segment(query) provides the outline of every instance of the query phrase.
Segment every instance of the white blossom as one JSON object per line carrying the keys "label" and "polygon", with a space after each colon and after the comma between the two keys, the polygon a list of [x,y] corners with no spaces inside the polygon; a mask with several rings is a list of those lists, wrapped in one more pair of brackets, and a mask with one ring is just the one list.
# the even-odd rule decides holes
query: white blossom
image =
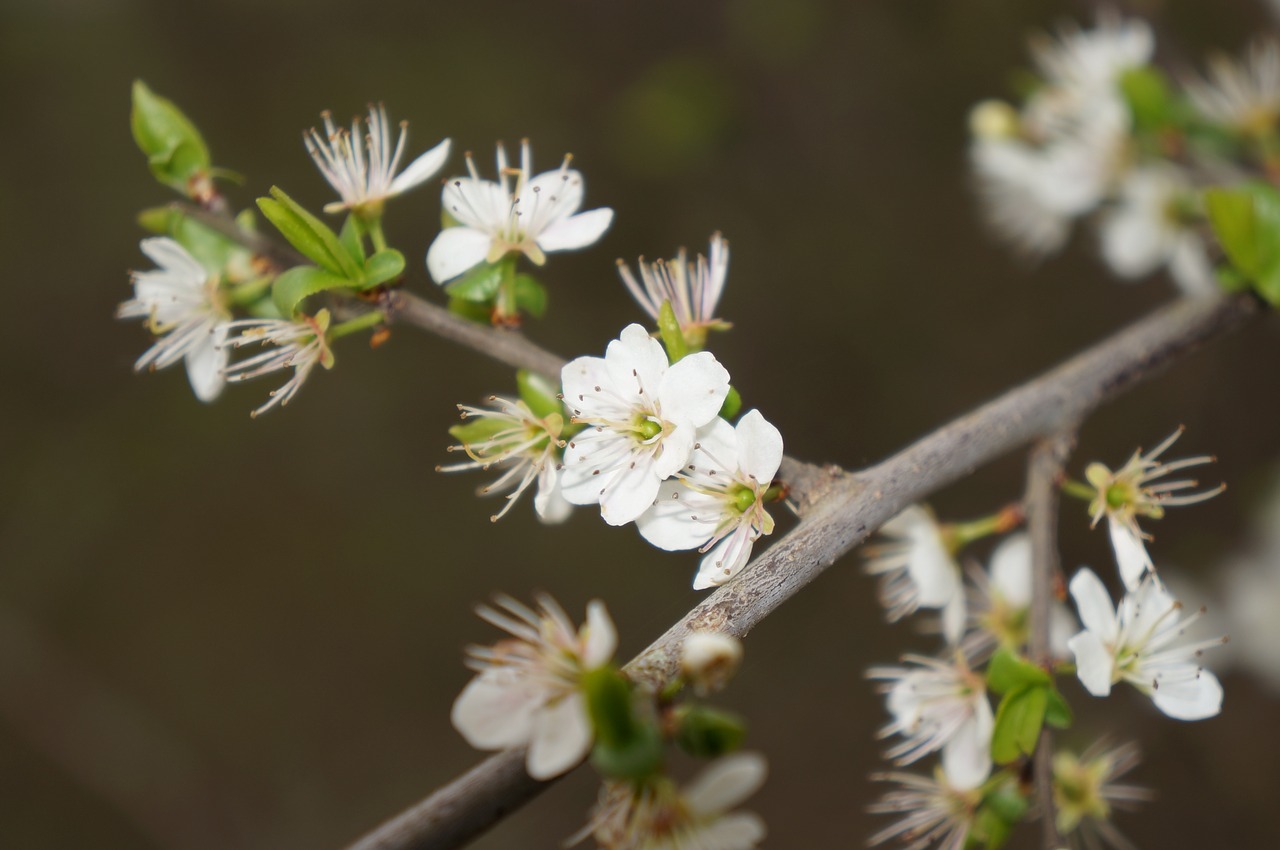
{"label": "white blossom", "polygon": [[1161,711],[1174,719],[1195,720],[1216,716],[1220,710],[1223,693],[1217,678],[1200,666],[1199,658],[1204,650],[1222,644],[1223,637],[1189,643],[1179,642],[1188,627],[1201,616],[1198,612],[1182,619],[1180,605],[1153,574],[1144,579],[1135,591],[1127,592],[1116,609],[1100,579],[1089,569],[1082,568],[1069,583],[1084,629],[1068,643],[1076,658],[1077,674],[1084,687],[1094,696],[1106,697],[1114,684],[1125,680],[1150,697]]}
{"label": "white blossom", "polygon": [[[964,650],[968,657],[978,657],[997,645],[1019,649],[1027,644],[1030,634],[1030,613],[1032,598],[1032,551],[1030,537],[1023,532],[1009,536],[999,544],[991,555],[988,572],[978,568],[969,570],[977,591],[970,617],[975,628],[965,637]],[[1050,609],[1049,648],[1053,659],[1065,659],[1069,657],[1068,641],[1079,629],[1073,617],[1063,604],[1054,599]]]}
{"label": "white blossom", "polygon": [[782,435],[755,409],[743,415],[735,428],[719,417],[698,431],[697,441],[686,466],[660,485],[655,503],[636,520],[641,535],[655,546],[670,551],[698,548],[704,554],[693,588],[703,589],[728,582],[749,560],[755,540],[772,533],[775,521],[764,508],[764,497],[780,465],[783,452]]}
{"label": "white blossom", "polygon": [[362,134],[359,118],[353,119],[350,131],[336,127],[329,112],[322,113],[325,130],[323,135],[313,128],[303,134],[305,147],[324,177],[339,194],[342,200],[324,205],[325,212],[376,210],[388,199],[418,186],[438,172],[448,157],[450,140],[446,139],[416,159],[397,175],[397,170],[407,143],[407,122],[403,122],[393,150],[389,125],[384,106],[370,106]]}
{"label": "white blossom", "polygon": [[217,277],[211,275],[178,241],[165,237],[142,239],[140,249],[160,268],[131,274],[135,297],[118,305],[117,318],[142,318],[146,327],[159,338],[135,363],[135,370],[166,368],[181,359],[185,361],[188,378],[196,397],[205,403],[213,400],[222,392],[227,353],[223,346],[228,330],[230,315],[219,298]]}
{"label": "white blossom", "polygon": [[520,167],[510,168],[503,145],[497,145],[497,182],[481,179],[470,152],[466,157],[469,176],[447,179],[441,200],[445,210],[460,225],[445,228],[432,243],[427,254],[427,267],[435,282],[443,284],[481,262],[496,262],[510,252],[524,253],[535,265],[545,264],[545,253],[584,248],[596,242],[610,226],[614,212],[606,207],[579,213],[584,191],[582,174],[569,166],[573,158],[567,155],[559,169],[533,175],[529,142],[522,142]]}
{"label": "white blossom", "polygon": [[729,243],[718,232],[711,237],[708,257],[699,254],[695,263],[690,262],[683,246],[673,260],[646,263],[642,257],[638,262],[639,280],[624,261],[618,260],[619,273],[628,289],[645,312],[656,322],[664,302],[669,302],[677,322],[685,333],[703,336],[708,328],[727,328],[728,324],[717,318],[715,312],[725,284],[729,261]]}
{"label": "white blossom", "polygon": [[528,745],[526,768],[530,776],[543,781],[569,770],[588,754],[594,736],[581,687],[582,674],[608,664],[617,646],[616,630],[602,602],[594,600],[588,604],[586,623],[577,631],[561,607],[549,596],[541,595],[536,612],[508,596],[496,599],[496,607],[481,606],[476,610],[481,618],[512,635],[491,647],[470,646],[468,665],[478,673],[455,700],[450,717],[455,727],[472,746],[486,751]]}
{"label": "white blossom", "polygon": [[280,388],[271,391],[269,400],[251,413],[254,418],[278,404],[283,407],[292,399],[317,363],[329,370],[334,365],[334,357],[327,338],[330,316],[328,309],[322,309],[314,317],[301,315],[292,320],[276,319],[243,319],[230,323],[227,330],[239,332],[227,342],[237,349],[250,344],[260,344],[266,350],[225,367],[227,381],[237,382],[292,368],[295,372]]}
{"label": "white blossom", "polygon": [[887,695],[887,708],[894,719],[880,731],[880,738],[902,735],[905,739],[888,750],[885,755],[899,765],[910,764],[931,753],[941,750],[943,767],[951,785],[960,789],[975,788],[988,778],[991,768],[991,742],[994,720],[983,677],[971,670],[961,655],[953,662],[915,655],[907,655],[902,660],[913,666],[874,667],[868,671],[867,677],[885,682],[879,689]]}
{"label": "white blossom", "polygon": [[577,840],[592,835],[603,850],[752,850],[765,838],[766,830],[763,820],[752,812],[730,811],[757,791],[766,778],[767,766],[764,757],[756,753],[742,752],[726,756],[711,764],[682,790],[668,780],[660,779],[638,788],[622,783],[606,783],[588,826]]}
{"label": "white blossom", "polygon": [[922,850],[931,847],[941,850],[964,850],[983,796],[978,790],[958,787],[949,779],[943,767],[937,766],[932,777],[902,772],[894,772],[872,775],[873,779],[894,783],[898,786],[889,791],[876,803],[867,808],[871,813],[902,815],[900,820],[872,836],[868,843],[874,846],[896,838],[906,845],[906,850]]}
{"label": "white blossom", "polygon": [[682,675],[693,684],[696,691],[702,695],[721,690],[737,671],[743,656],[742,642],[734,636],[721,632],[703,630],[691,632],[681,645],[680,663]]}
{"label": "white blossom", "polygon": [[1125,19],[1110,9],[1098,12],[1095,28],[1086,31],[1068,23],[1059,29],[1056,39],[1041,35],[1032,41],[1033,59],[1047,82],[1055,89],[1078,93],[1081,99],[1117,91],[1120,78],[1126,71],[1149,64],[1154,52],[1154,36],[1149,25],[1138,19]]}
{"label": "white blossom", "polygon": [[1280,42],[1267,40],[1253,43],[1243,63],[1222,55],[1210,61],[1208,79],[1193,78],[1185,82],[1185,89],[1193,105],[1207,118],[1241,131],[1259,134],[1272,130],[1280,113]]}
{"label": "white blossom", "polygon": [[698,430],[716,418],[728,393],[729,375],[710,352],[695,353],[670,366],[661,345],[638,324],[631,324],[607,347],[606,357],[578,357],[562,369],[563,397],[575,421],[589,426],[570,440],[565,452],[562,485],[565,499],[576,505],[600,504],[602,517],[611,525],[622,525],[634,520],[653,504],[662,482],[686,466],[694,449]]}
{"label": "white blossom", "polygon": [[1136,803],[1152,800],[1152,793],[1146,788],[1116,781],[1134,768],[1141,761],[1137,745],[1130,743],[1111,748],[1100,741],[1078,756],[1068,751],[1058,751],[1052,758],[1053,786],[1057,829],[1074,847],[1097,848],[1105,844],[1120,850],[1132,850],[1133,846],[1110,821],[1114,810],[1136,808]]}
{"label": "white blossom", "polygon": [[865,549],[867,573],[881,576],[880,598],[891,623],[913,613],[921,607],[941,609],[944,634],[951,643],[957,643],[962,636],[966,619],[966,600],[961,573],[931,513],[923,507],[912,505],[884,524],[879,532],[892,540]]}
{"label": "white blossom", "polygon": [[510,509],[529,486],[537,482],[534,506],[540,520],[549,524],[563,522],[572,511],[572,505],[564,499],[560,486],[560,451],[566,443],[559,438],[565,422],[560,413],[538,418],[524,401],[490,396],[491,407],[458,406],[463,418],[485,422],[482,439],[449,447],[449,451],[464,451],[471,460],[455,464],[438,466],[437,471],[450,472],[474,469],[488,470],[495,467],[503,470],[499,478],[480,489],[481,495],[505,491],[505,505],[490,518],[496,522]]}

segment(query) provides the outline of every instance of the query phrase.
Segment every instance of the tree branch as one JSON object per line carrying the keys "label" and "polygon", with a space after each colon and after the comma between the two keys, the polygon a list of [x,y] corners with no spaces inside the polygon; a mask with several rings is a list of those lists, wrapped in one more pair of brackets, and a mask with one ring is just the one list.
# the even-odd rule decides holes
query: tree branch
{"label": "tree branch", "polygon": [[[1047,668],[1053,663],[1050,645],[1050,622],[1054,592],[1053,587],[1059,568],[1057,533],[1059,518],[1059,484],[1064,465],[1075,444],[1076,426],[1068,426],[1037,443],[1030,454],[1024,503],[1032,546],[1032,598],[1031,602],[1029,652],[1033,661]],[[1042,824],[1043,850],[1057,850],[1065,845],[1057,828],[1054,801],[1052,765],[1053,746],[1051,733],[1047,726],[1042,729],[1034,756],[1034,783]]]}
{"label": "tree branch", "polygon": [[[1183,299],[1159,310],[1028,383],[1014,389],[923,438],[876,466],[851,475],[836,467],[820,468],[787,459],[781,473],[791,484],[802,515],[798,526],[749,564],[736,579],[708,596],[624,668],[633,679],[661,687],[678,671],[679,648],[691,630],[714,628],[740,637],[903,508],[968,474],[975,468],[1034,440],[1074,426],[1100,405],[1116,397],[1208,339],[1236,328],[1260,310],[1253,296]],[[351,845],[349,850],[445,850],[463,845],[549,785],[530,779],[523,770],[524,752],[518,749],[500,752]]]}

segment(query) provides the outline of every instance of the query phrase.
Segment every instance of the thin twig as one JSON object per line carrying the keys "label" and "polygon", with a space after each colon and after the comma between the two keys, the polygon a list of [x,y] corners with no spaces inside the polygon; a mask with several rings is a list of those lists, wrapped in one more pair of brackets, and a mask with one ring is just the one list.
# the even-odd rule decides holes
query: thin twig
{"label": "thin twig", "polygon": [[[1054,592],[1053,587],[1059,568],[1057,533],[1059,518],[1059,483],[1065,463],[1075,445],[1076,427],[1069,426],[1037,443],[1030,454],[1024,503],[1032,549],[1032,592],[1029,649],[1032,660],[1048,669],[1053,662],[1050,644],[1050,622]],[[1047,726],[1042,729],[1034,756],[1034,784],[1042,825],[1043,850],[1057,850],[1064,845],[1057,827],[1053,788],[1052,760],[1053,750],[1052,735]]]}
{"label": "thin twig", "polygon": [[[992,460],[1034,440],[1073,426],[1103,403],[1123,393],[1206,340],[1234,329],[1259,312],[1258,302],[1250,295],[1182,300],[1161,309],[1048,372],[943,427],[877,465],[853,475],[835,467],[820,468],[788,459],[781,470],[801,510],[799,525],[754,560],[735,580],[709,595],[625,668],[631,678],[661,687],[677,673],[679,648],[691,630],[717,629],[740,637],[899,511]],[[550,784],[534,781],[523,771],[524,751],[517,749],[500,752],[350,846],[349,850],[445,850],[458,847],[483,832]]]}

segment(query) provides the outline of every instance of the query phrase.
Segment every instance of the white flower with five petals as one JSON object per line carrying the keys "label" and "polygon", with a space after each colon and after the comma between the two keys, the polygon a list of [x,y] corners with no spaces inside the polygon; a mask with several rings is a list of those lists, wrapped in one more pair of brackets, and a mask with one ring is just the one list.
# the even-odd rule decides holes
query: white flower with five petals
{"label": "white flower with five petals", "polygon": [[690,355],[671,366],[661,345],[638,324],[631,324],[607,347],[606,357],[579,357],[562,368],[562,394],[576,421],[589,426],[568,442],[564,455],[563,494],[570,503],[579,505],[600,504],[602,517],[611,525],[623,525],[636,519],[655,502],[662,481],[676,474],[689,462],[700,429],[716,418],[729,392],[729,374],[708,351]]}
{"label": "white flower with five petals", "polygon": [[431,277],[441,285],[483,261],[495,262],[512,252],[523,253],[537,266],[545,263],[545,253],[584,248],[596,242],[610,226],[614,212],[606,207],[579,213],[584,191],[582,174],[569,166],[573,158],[567,155],[559,169],[533,175],[529,142],[522,143],[520,167],[509,167],[504,147],[499,143],[497,151],[498,181],[482,180],[469,152],[466,158],[469,176],[446,180],[441,204],[460,225],[443,229],[430,246],[426,260]]}
{"label": "white flower with five petals", "polygon": [[688,464],[660,486],[655,504],[636,520],[640,532],[649,542],[669,552],[696,548],[705,553],[693,586],[698,590],[726,583],[748,562],[755,541],[773,532],[774,520],[764,508],[764,497],[781,463],[783,448],[781,434],[755,409],[742,416],[736,427],[718,417],[700,431]]}
{"label": "white flower with five petals", "polygon": [[1222,644],[1224,637],[1176,645],[1188,626],[1202,615],[1196,612],[1183,620],[1180,605],[1153,574],[1146,577],[1136,590],[1126,594],[1116,609],[1104,585],[1090,569],[1079,570],[1069,585],[1084,629],[1068,643],[1075,656],[1078,678],[1093,696],[1106,697],[1114,684],[1125,680],[1150,697],[1163,713],[1178,720],[1199,720],[1218,715],[1224,693],[1216,677],[1198,664],[1203,650]]}

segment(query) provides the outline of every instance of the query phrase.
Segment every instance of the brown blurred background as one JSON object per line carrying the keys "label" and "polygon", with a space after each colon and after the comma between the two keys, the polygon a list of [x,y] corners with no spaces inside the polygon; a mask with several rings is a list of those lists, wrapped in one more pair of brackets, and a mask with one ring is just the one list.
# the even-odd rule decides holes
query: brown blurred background
{"label": "brown blurred background", "polygon": [[[596,249],[552,258],[545,271],[553,309],[529,334],[564,355],[594,353],[639,314],[613,273],[614,257],[662,256],[723,230],[734,249],[723,313],[737,328],[714,343],[746,398],[782,429],[790,454],[852,466],[869,463],[1173,297],[1164,278],[1124,286],[1104,272],[1088,236],[1037,269],[1020,264],[982,230],[966,170],[966,109],[981,97],[1007,94],[1028,33],[1079,12],[1080,5],[1019,0],[828,0],[445,2],[6,0],[0,10],[1,222],[9,312],[0,341],[3,382],[0,471],[0,848],[336,849],[480,759],[448,725],[449,704],[466,680],[461,647],[495,637],[469,610],[493,592],[553,591],[577,616],[589,597],[605,598],[620,627],[623,657],[639,650],[693,603],[694,555],[665,555],[582,509],[565,527],[540,528],[528,502],[495,527],[475,477],[437,475],[457,403],[513,388],[507,370],[406,328],[375,353],[357,342],[339,347],[337,370],[314,376],[290,408],[249,421],[271,384],[233,387],[212,407],[194,401],[180,368],[140,377],[130,367],[148,343],[140,327],[111,318],[129,290],[125,269],[143,267],[134,212],[170,198],[150,177],[128,134],[129,84],[137,76],[180,103],[204,131],[218,163],[248,175],[231,196],[241,206],[276,182],[313,209],[331,198],[300,144],[323,108],[348,117],[375,99],[412,124],[411,153],[450,135],[457,153],[472,148],[489,174],[494,139],[531,138],[541,168],[571,149],[588,180],[587,205],[615,207],[616,223]],[[772,777],[753,805],[770,823],[769,847],[854,847],[879,825],[862,810],[878,792],[865,775],[881,766],[873,733],[885,718],[861,671],[931,641],[883,624],[871,583],[850,556],[759,628],[747,644],[747,666],[724,700],[751,719],[751,745],[769,754]],[[1156,556],[1211,588],[1215,567],[1250,535],[1250,514],[1280,454],[1276,384],[1280,332],[1271,319],[1216,343],[1091,419],[1072,468],[1094,458],[1116,463],[1185,423],[1184,452],[1216,452],[1228,494],[1160,525]],[[1167,720],[1130,689],[1098,702],[1070,683],[1080,745],[1103,731],[1140,741],[1148,757],[1134,778],[1159,787],[1160,801],[1118,823],[1141,847],[1280,847],[1278,705],[1248,676],[1227,674],[1225,715],[1196,725]],[[1189,57],[1239,47],[1271,23],[1261,2],[1173,0],[1155,12]],[[582,770],[475,844],[488,850],[558,848],[594,799],[592,774]],[[1012,456],[939,495],[935,506],[953,519],[982,514],[1020,493],[1022,461]],[[428,188],[390,205],[390,236],[411,257],[412,287],[435,297],[420,260],[439,220],[439,194]],[[1063,516],[1064,562],[1106,565],[1109,549],[1075,502]]]}

